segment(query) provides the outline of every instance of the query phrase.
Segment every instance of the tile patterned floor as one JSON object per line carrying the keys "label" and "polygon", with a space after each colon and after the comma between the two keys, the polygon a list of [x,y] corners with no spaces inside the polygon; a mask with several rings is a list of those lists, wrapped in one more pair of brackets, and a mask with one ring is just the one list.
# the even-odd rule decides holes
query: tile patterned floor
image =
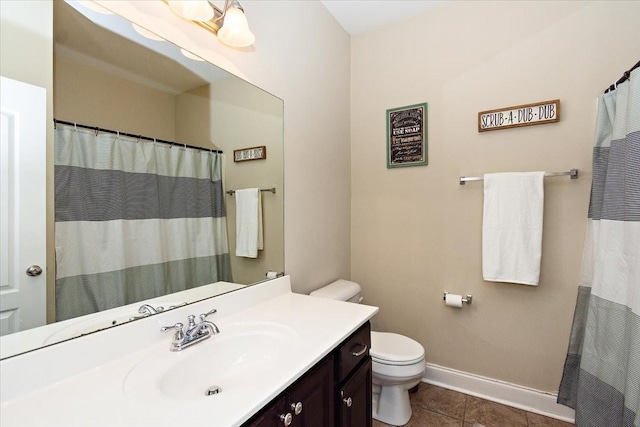
{"label": "tile patterned floor", "polygon": [[[418,392],[411,394],[411,400],[413,415],[406,427],[558,427],[570,427],[572,424],[535,414],[454,391],[421,382]],[[373,427],[387,427],[390,425],[374,420]]]}

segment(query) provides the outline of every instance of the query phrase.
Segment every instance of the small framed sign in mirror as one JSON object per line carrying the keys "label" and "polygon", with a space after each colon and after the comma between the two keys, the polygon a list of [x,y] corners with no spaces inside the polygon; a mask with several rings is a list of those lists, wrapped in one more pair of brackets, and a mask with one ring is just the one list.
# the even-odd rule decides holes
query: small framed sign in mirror
{"label": "small framed sign in mirror", "polygon": [[256,146],[258,147],[253,147],[234,150],[234,162],[238,162],[254,160],[266,159],[266,146]]}

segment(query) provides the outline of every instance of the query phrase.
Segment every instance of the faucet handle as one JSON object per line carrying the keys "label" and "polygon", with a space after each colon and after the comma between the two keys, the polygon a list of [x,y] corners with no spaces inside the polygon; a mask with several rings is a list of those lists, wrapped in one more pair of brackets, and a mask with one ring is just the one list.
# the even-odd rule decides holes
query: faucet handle
{"label": "faucet handle", "polygon": [[188,322],[188,327],[186,328],[190,329],[192,328],[196,325],[195,322],[195,315],[189,315],[187,318]]}
{"label": "faucet handle", "polygon": [[184,335],[183,330],[184,325],[179,322],[175,324],[176,325],[163,327],[159,330],[163,333],[165,333],[169,331],[175,331],[175,336],[176,338],[181,337]]}
{"label": "faucet handle", "polygon": [[206,317],[217,312],[217,309],[213,309],[208,312],[203,314],[200,314],[200,318],[201,322],[205,321]]}

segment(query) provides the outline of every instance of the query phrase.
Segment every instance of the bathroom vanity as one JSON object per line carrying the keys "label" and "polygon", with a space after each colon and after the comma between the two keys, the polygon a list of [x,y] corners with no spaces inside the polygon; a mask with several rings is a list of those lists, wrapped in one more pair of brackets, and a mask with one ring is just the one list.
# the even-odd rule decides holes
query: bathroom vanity
{"label": "bathroom vanity", "polygon": [[371,343],[370,325],[368,321],[357,331],[344,341],[332,352],[256,415],[252,420],[245,424],[248,427],[290,426],[321,427],[331,426],[348,427],[370,427],[372,423],[372,370],[369,350]]}
{"label": "bathroom vanity", "polygon": [[[4,427],[31,426],[141,426],[214,425],[218,427],[247,426],[368,426],[371,422],[371,375],[369,321],[379,309],[291,293],[289,277],[286,276],[231,293],[208,299],[153,316],[0,361],[0,424]],[[210,312],[214,307],[218,312],[207,318],[219,327],[221,333],[179,352],[170,352],[171,335],[160,333],[160,328],[186,321],[187,316]],[[216,387],[220,392],[207,395],[206,391]]]}

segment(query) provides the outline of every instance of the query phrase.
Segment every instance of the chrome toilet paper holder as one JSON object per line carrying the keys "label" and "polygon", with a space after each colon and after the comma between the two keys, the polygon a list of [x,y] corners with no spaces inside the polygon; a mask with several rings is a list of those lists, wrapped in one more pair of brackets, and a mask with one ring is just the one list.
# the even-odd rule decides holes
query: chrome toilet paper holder
{"label": "chrome toilet paper holder", "polygon": [[[471,305],[472,303],[472,295],[466,295],[466,297],[463,296],[462,299],[462,303],[465,303]],[[448,294],[448,292],[444,292],[443,298],[446,302],[446,298]]]}

